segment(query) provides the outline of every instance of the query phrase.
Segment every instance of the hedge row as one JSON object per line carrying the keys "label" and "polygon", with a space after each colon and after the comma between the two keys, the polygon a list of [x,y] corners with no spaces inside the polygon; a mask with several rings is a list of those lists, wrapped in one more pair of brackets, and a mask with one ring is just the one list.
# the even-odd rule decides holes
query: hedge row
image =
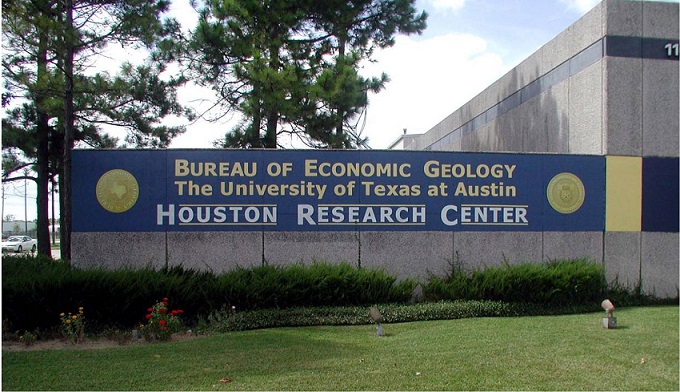
{"label": "hedge row", "polygon": [[[213,312],[200,320],[197,326],[198,332],[225,332],[265,328],[328,325],[363,325],[373,323],[369,315],[369,307],[327,307],[280,309],[262,309],[242,312],[226,308]],[[427,302],[415,304],[382,304],[377,306],[387,323],[392,323],[435,320],[447,320],[478,317],[515,317],[531,315],[547,315],[597,311],[600,307],[596,304],[577,306],[546,307],[538,304],[514,303],[494,301],[457,300],[453,301]]]}
{"label": "hedge row", "polygon": [[430,299],[435,300],[461,299],[470,300],[494,300],[510,302],[524,302],[551,305],[577,305],[602,300],[607,288],[603,267],[583,259],[578,260],[558,261],[537,264],[531,263],[512,265],[505,263],[503,265],[470,272],[460,269],[453,269],[447,277],[431,276],[424,289]]}
{"label": "hedge row", "polygon": [[2,290],[3,322],[8,322],[12,330],[27,330],[48,328],[58,325],[60,313],[76,312],[79,307],[83,307],[90,327],[132,327],[143,321],[147,308],[163,298],[168,298],[170,308],[183,310],[188,322],[226,305],[242,310],[332,305],[345,306],[379,303],[407,302],[416,282],[409,280],[396,283],[396,277],[388,274],[382,270],[358,269],[346,264],[315,263],[310,265],[295,265],[284,267],[265,266],[249,269],[239,269],[218,275],[179,267],[157,270],[147,268],[135,270],[123,269],[112,271],[100,269],[79,269],[62,262],[30,257],[5,257],[1,268],[3,275]]}
{"label": "hedge row", "polygon": [[[30,257],[4,257],[2,268],[2,288],[3,324],[11,330],[49,329],[58,326],[60,313],[77,312],[78,307],[84,307],[89,330],[109,328],[131,328],[143,321],[147,308],[163,298],[169,298],[170,309],[182,309],[189,325],[212,317],[213,322],[235,325],[305,325],[300,322],[289,324],[271,309],[315,308],[298,316],[292,310],[288,319],[303,318],[311,314],[323,314],[323,307],[346,307],[357,309],[376,304],[406,304],[418,282],[414,280],[400,280],[381,269],[356,268],[346,264],[315,263],[310,265],[292,265],[284,267],[265,266],[216,274],[177,267],[155,270],[149,268],[134,270],[77,269],[63,262]],[[599,308],[599,301],[614,293],[614,299],[624,298],[631,304],[639,295],[617,286],[615,292],[607,287],[602,266],[583,260],[573,260],[536,264],[505,265],[472,272],[456,269],[445,277],[432,276],[424,282],[420,282],[424,298],[431,303],[460,300],[484,302],[484,315],[492,309],[506,309],[498,303],[515,303],[513,310],[524,309],[526,314],[537,308]],[[407,321],[431,319],[435,306],[418,310],[399,310],[403,316],[390,315],[390,307],[385,309],[386,317]],[[454,312],[474,312],[475,306],[468,305]],[[450,314],[451,305],[441,310],[437,314]],[[237,321],[254,311],[247,321]],[[336,309],[328,314],[338,315]],[[365,310],[351,310],[360,313]]]}

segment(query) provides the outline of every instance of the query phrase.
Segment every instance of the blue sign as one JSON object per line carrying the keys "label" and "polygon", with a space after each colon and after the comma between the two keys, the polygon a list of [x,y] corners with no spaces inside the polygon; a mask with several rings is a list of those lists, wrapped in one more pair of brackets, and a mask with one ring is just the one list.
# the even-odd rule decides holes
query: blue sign
{"label": "blue sign", "polygon": [[73,152],[73,232],[239,231],[569,231],[604,231],[604,156],[392,151],[248,150],[77,150]]}

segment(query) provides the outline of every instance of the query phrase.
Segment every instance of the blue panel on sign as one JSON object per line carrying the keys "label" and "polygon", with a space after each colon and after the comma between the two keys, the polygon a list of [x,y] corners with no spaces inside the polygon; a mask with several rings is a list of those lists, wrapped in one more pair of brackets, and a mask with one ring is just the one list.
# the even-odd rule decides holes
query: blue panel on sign
{"label": "blue panel on sign", "polygon": [[357,230],[374,231],[602,231],[604,226],[604,157],[511,154],[393,151],[251,150],[76,150],[74,154],[74,231],[353,231]]}
{"label": "blue panel on sign", "polygon": [[73,212],[72,219],[74,232],[94,232],[157,231],[154,216],[155,204],[164,202],[167,198],[165,186],[169,180],[164,165],[166,151],[154,150],[76,150],[73,154],[73,174],[72,178],[73,196]]}
{"label": "blue panel on sign", "polygon": [[[577,156],[553,155],[543,157],[543,184],[542,188],[547,201],[544,205],[544,231],[600,231],[604,230],[605,210],[605,182],[604,178],[605,164],[603,157],[597,156]],[[560,229],[560,227],[568,227],[568,230]]]}
{"label": "blue panel on sign", "polygon": [[679,178],[679,158],[671,158],[645,157],[643,161],[642,170],[642,230],[654,232],[679,232],[679,227]]}

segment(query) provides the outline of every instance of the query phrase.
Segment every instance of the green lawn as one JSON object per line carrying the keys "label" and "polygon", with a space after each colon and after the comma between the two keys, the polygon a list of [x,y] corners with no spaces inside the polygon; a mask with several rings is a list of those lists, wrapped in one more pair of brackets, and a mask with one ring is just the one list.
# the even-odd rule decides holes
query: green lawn
{"label": "green lawn", "polygon": [[[2,390],[378,390],[679,390],[679,325],[678,307],[640,307],[616,311],[620,329],[606,330],[601,327],[601,313],[546,317],[504,318],[484,318],[385,325],[386,336],[376,337],[375,326],[283,328],[229,333],[187,341],[145,345],[130,345],[112,349],[2,352]],[[220,382],[227,377],[231,382]]]}

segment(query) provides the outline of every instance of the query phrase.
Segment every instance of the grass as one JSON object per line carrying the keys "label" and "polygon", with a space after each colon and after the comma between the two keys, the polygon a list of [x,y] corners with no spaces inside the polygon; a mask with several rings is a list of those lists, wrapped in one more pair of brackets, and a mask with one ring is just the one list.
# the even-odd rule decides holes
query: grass
{"label": "grass", "polygon": [[[391,324],[384,325],[386,336],[377,337],[373,326],[281,328],[228,333],[182,342],[124,346],[109,349],[2,352],[2,390],[518,390],[679,390],[678,307],[641,307],[616,310],[620,329],[606,330],[601,327],[601,313],[560,316],[505,318],[483,318]],[[231,382],[220,382],[227,377]]]}

